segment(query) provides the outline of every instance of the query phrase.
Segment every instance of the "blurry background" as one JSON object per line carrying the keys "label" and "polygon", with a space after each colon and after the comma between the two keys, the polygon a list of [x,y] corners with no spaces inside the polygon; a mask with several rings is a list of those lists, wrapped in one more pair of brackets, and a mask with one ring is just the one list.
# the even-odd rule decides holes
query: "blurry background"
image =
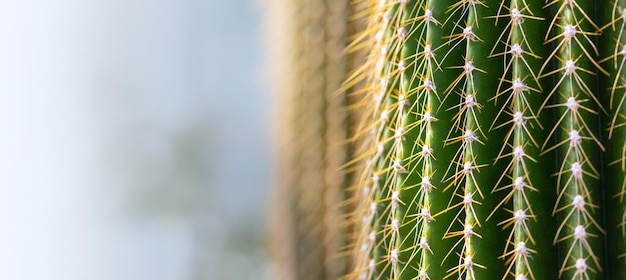
{"label": "blurry background", "polygon": [[261,4],[248,0],[24,0],[18,1],[0,0],[0,279],[123,280],[269,279],[261,244],[268,186],[268,99],[262,62]]}

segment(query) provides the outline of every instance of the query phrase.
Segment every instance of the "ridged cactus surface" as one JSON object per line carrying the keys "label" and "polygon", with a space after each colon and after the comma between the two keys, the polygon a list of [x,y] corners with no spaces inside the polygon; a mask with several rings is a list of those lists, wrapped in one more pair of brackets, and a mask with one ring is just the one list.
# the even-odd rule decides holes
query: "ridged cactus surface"
{"label": "ridged cactus surface", "polygon": [[[368,108],[363,116],[362,135],[371,141],[358,185],[365,200],[355,217],[361,216],[360,238],[353,248],[355,259],[353,276],[374,279],[490,279],[496,275],[516,279],[600,279],[608,275],[609,262],[616,266],[610,271],[617,276],[622,249],[613,246],[623,242],[624,132],[618,132],[623,115],[624,80],[622,76],[623,9],[618,5],[603,7],[592,1],[451,1],[368,1],[367,16],[370,25],[361,39],[372,50],[360,77],[368,81],[368,95],[361,104]],[[607,209],[619,209],[618,213],[608,213]]]}
{"label": "ridged cactus surface", "polygon": [[[354,53],[367,53],[344,83],[344,100],[349,111],[337,120],[355,119],[353,129],[329,130],[329,114],[347,109],[345,104],[331,105],[328,88],[338,82],[331,77],[347,77],[345,73],[325,74],[326,91],[310,80],[297,82],[305,105],[288,115],[282,115],[286,121],[300,120],[289,133],[295,142],[320,136],[324,141],[295,146],[288,155],[332,155],[333,141],[350,144],[354,153],[325,166],[354,176],[350,187],[334,188],[335,196],[348,195],[340,205],[351,212],[333,216],[334,229],[349,242],[337,250],[333,260],[348,262],[350,267],[343,279],[626,279],[626,68],[626,1],[558,0],[359,0],[344,4],[344,14],[360,31],[341,42],[352,42],[343,54],[346,59]],[[309,206],[296,202],[304,213],[325,213],[336,206],[327,200]],[[313,8],[303,8],[307,12],[297,17],[303,31],[322,23],[319,18],[310,18]],[[312,183],[294,183],[294,193],[315,200]],[[326,232],[334,230],[321,214],[310,216],[310,227],[324,226]],[[285,1],[305,6],[319,4],[329,8],[334,1]],[[305,54],[309,50],[320,51],[318,45],[306,43],[292,46]],[[310,172],[302,169],[288,173],[299,181]],[[327,29],[311,30],[309,34],[335,34],[326,24]],[[296,60],[299,66],[328,60]],[[325,96],[326,100],[320,108],[313,99]]]}

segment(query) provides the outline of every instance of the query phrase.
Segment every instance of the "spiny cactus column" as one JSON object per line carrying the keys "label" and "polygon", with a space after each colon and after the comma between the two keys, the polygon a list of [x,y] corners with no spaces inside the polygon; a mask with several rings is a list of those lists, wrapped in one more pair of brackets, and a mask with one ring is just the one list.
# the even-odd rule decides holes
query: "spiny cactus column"
{"label": "spiny cactus column", "polygon": [[[619,1],[607,14],[603,23],[613,22],[602,29],[613,31],[602,40],[607,47],[598,47],[602,19],[596,16],[602,11],[593,1],[575,0],[554,1],[516,0],[501,2],[471,0],[461,1],[381,1],[369,1],[365,14],[370,23],[357,44],[371,49],[367,62],[352,80],[367,79],[369,93],[358,105],[364,108],[359,136],[370,147],[360,154],[361,174],[357,183],[359,207],[350,219],[361,223],[353,249],[356,262],[351,277],[369,279],[493,279],[495,274],[505,279],[601,279],[618,273],[606,274],[609,265],[605,260],[623,258],[621,254],[606,255],[604,236],[622,252],[624,233],[615,229],[626,217],[623,204],[625,160],[624,116],[622,58],[624,11]],[[602,207],[620,208],[608,235]],[[601,81],[607,75],[611,82],[609,98],[600,97]],[[600,63],[613,62],[611,74]],[[608,196],[618,196],[608,204],[602,204]]]}
{"label": "spiny cactus column", "polygon": [[[282,0],[287,9],[278,14],[286,19],[279,37],[292,42],[275,54],[276,60],[289,61],[278,79],[284,83],[278,140],[284,153],[280,155],[282,188],[285,195],[276,201],[284,206],[279,227],[290,233],[283,260],[290,263],[291,278],[335,279],[342,269],[333,266],[337,256],[349,255],[350,270],[347,279],[626,279],[626,68],[626,0],[606,1],[578,0],[398,0],[322,1]],[[347,94],[340,99],[332,98],[347,66],[340,50],[347,40],[346,25],[349,8],[368,23],[348,48],[357,52],[368,52],[360,68],[343,84]],[[358,116],[357,129],[346,138],[346,102],[352,117]],[[350,190],[344,191],[346,177],[335,176],[340,169],[347,173],[356,171]],[[359,149],[349,161],[344,158],[348,152],[338,144],[346,141]],[[350,244],[343,246],[345,228],[351,229]],[[345,193],[351,194],[342,204],[338,199]],[[347,205],[352,211],[346,215],[340,210]]]}
{"label": "spiny cactus column", "polygon": [[559,216],[559,224],[554,240],[560,245],[562,258],[559,275],[565,279],[581,278],[587,279],[591,270],[599,278],[603,270],[600,257],[603,253],[602,239],[597,238],[604,234],[600,212],[598,206],[601,201],[599,163],[598,156],[604,148],[599,140],[598,118],[605,110],[599,102],[596,87],[596,74],[607,74],[598,64],[598,50],[591,38],[599,33],[599,28],[592,18],[593,7],[590,1],[556,1],[552,3],[556,12],[552,16],[547,42],[551,42],[554,50],[547,57],[545,65],[558,65],[557,68],[543,75],[547,77],[553,76],[555,81],[548,93],[545,104],[555,109],[557,117],[556,125],[551,129],[550,136],[558,139],[555,144],[549,144],[547,150],[556,149],[559,162],[557,177],[558,200],[554,207],[554,214]]}
{"label": "spiny cactus column", "polygon": [[285,46],[273,55],[271,63],[275,71],[274,75],[278,101],[275,138],[278,144],[276,154],[278,166],[275,176],[277,182],[273,200],[272,247],[277,257],[277,277],[289,279],[337,279],[346,273],[346,260],[341,254],[346,242],[346,233],[342,231],[344,214],[343,200],[347,185],[347,174],[341,170],[347,159],[347,111],[346,97],[338,93],[347,76],[346,58],[344,53],[348,40],[347,30],[349,11],[348,1],[316,1],[282,0],[273,4],[274,9],[268,17],[275,21],[273,25],[273,43]]}
{"label": "spiny cactus column", "polygon": [[[536,35],[548,32],[544,26],[546,12],[542,9],[543,1],[533,1],[513,0],[506,6],[502,2],[495,20],[505,22],[505,27],[498,40],[501,50],[491,50],[491,56],[501,57],[503,61],[503,69],[496,96],[492,99],[500,108],[491,126],[490,130],[506,130],[506,135],[495,162],[508,165],[493,188],[493,192],[502,192],[506,194],[504,198],[491,213],[506,210],[508,216],[499,223],[503,229],[509,231],[504,252],[501,257],[506,260],[506,276],[511,276],[517,279],[535,279],[535,274],[548,279],[553,279],[557,276],[547,268],[555,265],[556,254],[552,252],[551,242],[541,231],[552,228],[553,221],[550,217],[552,209],[550,202],[555,200],[552,190],[554,183],[542,170],[550,170],[551,166],[548,156],[541,156],[540,142],[547,137],[543,126],[553,125],[550,118],[540,117],[538,113],[545,98],[541,93],[543,88],[549,87],[539,80],[540,58],[546,55],[542,37]],[[536,254],[538,248],[544,248],[541,254]],[[541,199],[549,203],[533,203]]]}
{"label": "spiny cactus column", "polygon": [[[487,74],[474,66],[474,56],[485,57],[479,64],[488,65],[487,54],[490,49],[482,46],[483,40],[477,36],[479,11],[488,10],[480,3],[471,1],[459,3],[449,2],[450,6],[442,5],[442,1],[372,1],[368,11],[371,22],[366,34],[371,47],[370,62],[363,67],[372,69],[367,78],[370,85],[370,93],[362,103],[368,108],[363,118],[364,137],[371,137],[371,149],[362,155],[367,159],[361,178],[364,202],[354,218],[364,224],[361,231],[363,237],[354,247],[361,259],[354,272],[362,277],[402,279],[416,277],[444,278],[456,275],[476,276],[475,268],[484,266],[474,262],[475,257],[487,263],[498,262],[497,256],[479,253],[471,244],[478,243],[481,235],[475,232],[493,204],[483,205],[474,199],[485,197],[478,184],[497,180],[496,172],[488,172],[482,177],[475,176],[483,167],[488,168],[491,164],[479,164],[495,157],[495,152],[487,150],[475,154],[487,140],[480,121],[492,121],[491,115],[479,112],[477,84],[483,87],[486,102],[490,86],[494,91],[498,80],[484,75],[480,81],[473,78],[476,72]],[[494,224],[487,227],[485,243],[491,246],[500,239],[491,237],[499,234]],[[489,41],[495,41],[496,35],[484,31],[484,37]],[[498,142],[498,134],[494,133],[493,141]],[[441,68],[450,72],[443,75]],[[442,266],[443,262],[454,267]],[[490,112],[495,109],[483,109]]]}

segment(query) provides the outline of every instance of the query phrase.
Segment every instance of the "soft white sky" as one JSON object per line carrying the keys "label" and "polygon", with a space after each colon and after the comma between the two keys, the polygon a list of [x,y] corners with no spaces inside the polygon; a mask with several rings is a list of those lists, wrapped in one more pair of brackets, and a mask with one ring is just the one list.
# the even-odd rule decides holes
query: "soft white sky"
{"label": "soft white sky", "polygon": [[247,1],[185,0],[26,0],[16,1],[0,0],[0,279],[39,280],[135,280],[140,279],[165,280],[230,279],[258,279],[264,257],[258,248],[264,215],[264,200],[267,190],[267,110],[269,102],[264,86],[261,66],[260,9]]}

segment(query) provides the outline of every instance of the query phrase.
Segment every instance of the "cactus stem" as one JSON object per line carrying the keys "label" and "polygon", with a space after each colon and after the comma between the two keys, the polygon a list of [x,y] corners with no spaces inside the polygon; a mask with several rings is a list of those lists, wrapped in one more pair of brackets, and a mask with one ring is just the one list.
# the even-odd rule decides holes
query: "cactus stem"
{"label": "cactus stem", "polygon": [[[561,114],[556,124],[549,134],[548,138],[554,137],[558,131],[561,141],[546,151],[557,150],[564,156],[557,175],[557,202],[553,210],[554,215],[559,215],[560,223],[555,234],[553,242],[563,244],[564,256],[559,272],[559,277],[566,273],[565,277],[589,279],[589,272],[603,271],[595,250],[585,245],[589,231],[594,230],[604,233],[595,216],[598,206],[593,203],[590,188],[599,178],[599,173],[589,155],[595,148],[587,142],[595,142],[600,150],[605,150],[590,127],[590,119],[583,115],[584,111],[595,117],[598,113],[581,105],[590,99],[599,110],[606,112],[590,87],[591,79],[583,78],[581,74],[595,75],[593,71],[585,68],[588,64],[603,73],[608,74],[596,61],[589,50],[593,50],[593,54],[598,55],[598,51],[589,36],[597,36],[599,28],[590,18],[576,0],[552,1],[547,6],[561,2],[546,35],[546,44],[554,42],[555,46],[539,73],[544,73],[544,68],[555,60],[562,66],[539,77],[561,75],[541,106],[540,112],[558,90],[561,94],[557,99],[563,103],[552,106],[560,110]],[[561,32],[548,40],[550,32],[555,25]],[[596,30],[592,32],[584,30],[589,24]],[[589,266],[588,259],[593,259],[594,268]]]}

